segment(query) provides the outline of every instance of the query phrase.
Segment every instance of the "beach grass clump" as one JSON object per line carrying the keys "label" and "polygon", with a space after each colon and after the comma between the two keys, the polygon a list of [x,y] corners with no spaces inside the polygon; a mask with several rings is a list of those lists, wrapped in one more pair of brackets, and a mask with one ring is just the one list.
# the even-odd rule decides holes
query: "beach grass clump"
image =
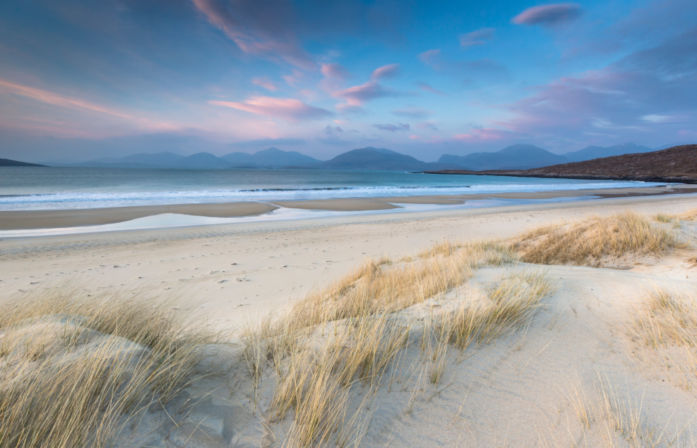
{"label": "beach grass clump", "polygon": [[645,306],[635,317],[629,328],[628,333],[638,349],[633,352],[641,362],[653,368],[658,367],[662,370],[666,380],[675,385],[685,390],[692,391],[697,387],[697,301],[689,295],[679,294],[663,290],[658,290],[649,295]]}
{"label": "beach grass clump", "polygon": [[585,389],[579,385],[573,388],[569,397],[571,407],[581,425],[582,432],[581,439],[587,439],[589,430],[597,429],[600,440],[584,440],[583,446],[592,446],[602,440],[602,446],[623,446],[638,447],[675,446],[679,438],[679,433],[671,437],[667,427],[661,428],[654,426],[649,419],[643,401],[643,396],[619,389],[606,377],[599,375],[594,388]]}
{"label": "beach grass clump", "polygon": [[632,256],[659,256],[678,246],[678,241],[672,233],[652,223],[645,218],[633,213],[623,213],[607,217],[596,217],[577,223],[543,227],[524,234],[513,241],[510,248],[518,253],[522,261],[540,264],[562,264],[585,265],[597,267],[611,265],[619,259]]}
{"label": "beach grass clump", "polygon": [[679,215],[680,219],[688,221],[692,221],[697,220],[697,209],[693,209],[685,212]]}
{"label": "beach grass clump", "polygon": [[258,385],[269,365],[275,370],[276,383],[269,409],[270,414],[277,422],[290,417],[293,423],[286,436],[288,446],[314,446],[332,444],[355,438],[360,408],[350,407],[359,394],[367,398],[378,389],[384,376],[394,365],[408,346],[415,322],[402,317],[399,312],[463,284],[476,268],[486,265],[499,265],[515,259],[504,245],[490,243],[460,245],[443,243],[417,256],[394,261],[385,258],[365,264],[325,290],[311,294],[292,308],[288,315],[275,320],[268,319],[243,335],[246,346],[244,352],[251,376]]}
{"label": "beach grass clump", "polygon": [[289,353],[282,364],[270,410],[275,419],[282,420],[292,411],[292,425],[287,436],[287,446],[318,446],[327,444],[333,435],[335,443],[351,431],[351,422],[357,421],[359,409],[349,416],[348,404],[355,387],[375,391],[379,386],[384,374],[398,357],[407,344],[409,329],[387,314],[356,318],[334,323],[318,330],[317,334],[298,345],[297,349]]}
{"label": "beach grass clump", "polygon": [[388,372],[393,371],[414,340],[429,340],[428,347],[437,351],[432,357],[438,362],[431,372],[431,382],[438,383],[446,365],[445,358],[448,344],[464,349],[472,342],[486,343],[507,330],[521,326],[534,312],[543,296],[549,292],[550,286],[544,275],[524,273],[508,275],[487,291],[487,303],[463,306],[452,311],[439,314],[436,319],[418,319],[402,315],[401,311],[464,283],[476,267],[509,262],[513,258],[505,248],[495,244],[459,245],[443,244],[408,260],[369,262],[323,292],[312,294],[294,307],[288,315],[276,320],[268,319],[245,334],[245,351],[250,373],[256,383],[269,380],[265,366],[272,366],[275,384],[267,412],[273,421],[283,421],[290,418],[290,426],[285,436],[285,445],[305,447],[341,444],[359,437],[361,431],[357,428],[361,413],[382,384]]}
{"label": "beach grass clump", "polygon": [[545,275],[538,273],[517,273],[504,278],[495,285],[487,294],[487,300],[473,304],[464,302],[455,310],[445,314],[440,317],[437,327],[438,334],[443,336],[448,342],[463,350],[473,343],[487,343],[510,329],[516,328],[528,321],[539,305],[542,298],[551,292],[551,286]]}
{"label": "beach grass clump", "polygon": [[164,405],[195,378],[195,367],[199,357],[197,347],[209,338],[189,332],[175,321],[162,307],[126,300],[73,300],[65,296],[57,296],[9,302],[0,305],[0,446],[25,447],[54,447],[109,446],[113,439],[129,422],[133,423],[141,413],[154,404]]}
{"label": "beach grass clump", "polygon": [[288,319],[303,326],[311,326],[330,321],[396,311],[403,309],[447,291],[462,284],[471,277],[473,270],[485,265],[499,265],[514,260],[512,253],[503,245],[491,243],[463,244],[459,245],[444,243],[407,261],[393,262],[382,261],[378,263],[370,261],[326,290],[311,295],[294,307]]}
{"label": "beach grass clump", "polygon": [[645,344],[653,348],[664,346],[679,346],[697,349],[697,304],[694,300],[662,290],[659,290],[650,295],[647,306],[643,314],[639,315],[634,324],[635,335],[639,337]]}

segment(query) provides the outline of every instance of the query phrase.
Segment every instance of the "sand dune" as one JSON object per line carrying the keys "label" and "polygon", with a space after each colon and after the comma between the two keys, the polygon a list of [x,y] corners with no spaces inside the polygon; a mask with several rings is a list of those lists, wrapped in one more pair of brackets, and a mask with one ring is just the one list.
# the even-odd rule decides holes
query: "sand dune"
{"label": "sand dune", "polygon": [[[697,331],[695,262],[697,226],[689,211],[697,208],[694,197],[602,200],[589,205],[579,204],[521,206],[491,210],[428,213],[397,217],[363,216],[344,222],[328,221],[203,229],[68,237],[0,242],[4,315],[18,318],[0,320],[0,401],[5,407],[17,389],[14,370],[19,364],[34,372],[37,359],[49,366],[83,358],[98,346],[109,360],[132,352],[149,359],[151,351],[142,336],[103,323],[115,320],[76,305],[110,297],[114,304],[151,302],[142,315],[165,316],[171,326],[215,335],[186,341],[192,349],[184,383],[174,381],[166,399],[150,394],[137,413],[119,407],[108,421],[119,430],[104,437],[120,446],[458,446],[693,446],[697,441],[696,379]],[[68,292],[70,300],[30,306],[29,300],[58,290]],[[560,258],[538,251],[537,244],[552,248],[554,240],[566,242],[554,254],[569,253]],[[158,367],[127,364],[130,379]],[[77,329],[85,338],[45,343]],[[9,313],[18,303],[35,312],[24,315]],[[77,445],[96,439],[92,428]],[[113,336],[120,343],[99,345]],[[581,243],[593,242],[591,252]],[[148,391],[156,383],[145,380]]]}

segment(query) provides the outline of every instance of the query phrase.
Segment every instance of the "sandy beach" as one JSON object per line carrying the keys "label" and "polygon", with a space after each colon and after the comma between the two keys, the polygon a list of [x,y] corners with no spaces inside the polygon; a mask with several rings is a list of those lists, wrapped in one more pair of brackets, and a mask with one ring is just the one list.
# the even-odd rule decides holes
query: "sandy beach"
{"label": "sandy beach", "polygon": [[[37,294],[61,286],[71,287],[83,294],[117,293],[126,297],[167,298],[176,301],[183,315],[194,316],[225,330],[237,329],[242,323],[288,305],[313,290],[327,285],[368,259],[389,256],[401,257],[416,253],[442,241],[469,241],[508,238],[530,229],[567,220],[631,210],[641,213],[679,213],[697,206],[697,198],[675,196],[653,196],[642,198],[622,198],[575,202],[398,214],[378,214],[276,222],[265,222],[169,229],[0,240],[0,278],[5,292],[12,294]],[[201,209],[209,211],[211,206],[205,205]]]}
{"label": "sandy beach", "polygon": [[[274,368],[265,368],[256,381],[249,373],[245,333],[269,316],[280,318],[298,311],[296,306],[314,292],[329,290],[367,260],[382,260],[386,267],[417,262],[426,250],[445,242],[469,245],[479,241],[503,241],[537,228],[630,212],[654,222],[656,216],[678,216],[697,208],[697,196],[659,194],[651,196],[610,198],[576,202],[544,203],[474,209],[456,209],[396,214],[384,213],[314,219],[0,240],[0,279],[4,301],[26,301],[59,293],[89,301],[107,297],[110,303],[160,303],[190,326],[220,333],[217,343],[207,346],[204,370],[213,377],[189,387],[186,392],[196,403],[178,427],[163,426],[167,415],[154,410],[132,431],[121,435],[117,446],[185,439],[178,446],[282,446],[285,440],[298,439],[298,414],[270,418],[264,409],[276,409],[279,392]],[[691,294],[697,282],[693,267],[692,224],[680,224],[682,243],[665,255],[629,256],[609,265],[585,266],[498,261],[470,270],[464,282],[395,313],[393,318],[409,323],[409,334],[428,330],[434,312],[446,311],[463,297],[479,297],[498,285],[544,278],[541,303],[519,329],[459,351],[455,346],[442,353],[436,348],[425,349],[423,339],[415,339],[390,364],[386,380],[352,388],[345,405],[347,420],[327,433],[332,446],[340,436],[366,446],[643,446],[653,441],[658,446],[690,446],[697,435],[697,409],[688,355],[669,347],[656,352],[633,336],[634,318],[642,313],[652,292],[663,288],[678,294]],[[672,218],[663,218],[656,225],[671,230]]]}

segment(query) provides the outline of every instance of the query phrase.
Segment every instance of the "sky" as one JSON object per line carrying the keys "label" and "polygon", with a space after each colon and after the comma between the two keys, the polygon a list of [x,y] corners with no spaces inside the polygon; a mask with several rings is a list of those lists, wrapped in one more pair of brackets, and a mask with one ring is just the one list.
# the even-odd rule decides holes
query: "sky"
{"label": "sky", "polygon": [[87,159],[141,152],[253,152],[273,146],[325,159],[359,146],[387,147],[431,162],[444,153],[457,154],[496,150],[511,144],[528,142],[561,154],[590,145],[607,146],[631,142],[655,148],[697,141],[697,7],[694,0],[592,0],[573,3],[541,3],[513,0],[435,2],[430,0],[104,0],[6,0],[0,3],[0,156],[32,161]]}

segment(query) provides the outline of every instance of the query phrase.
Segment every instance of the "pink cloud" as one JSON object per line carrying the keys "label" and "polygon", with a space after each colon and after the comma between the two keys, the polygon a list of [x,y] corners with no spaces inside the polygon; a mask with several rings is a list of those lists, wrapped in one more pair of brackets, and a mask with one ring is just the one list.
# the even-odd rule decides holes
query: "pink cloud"
{"label": "pink cloud", "polygon": [[324,77],[334,79],[343,80],[349,77],[349,73],[344,67],[339,64],[335,63],[322,63],[321,66],[321,72]]}
{"label": "pink cloud", "polygon": [[505,137],[503,132],[499,130],[487,128],[482,128],[480,129],[474,129],[468,133],[458,134],[454,135],[452,139],[459,141],[473,142],[484,141],[490,141],[499,140]]}
{"label": "pink cloud", "polygon": [[389,64],[380,67],[374,70],[371,76],[372,80],[378,80],[380,79],[393,77],[397,75],[399,71],[399,64]]}
{"label": "pink cloud", "polygon": [[398,109],[391,111],[394,115],[416,119],[419,118],[425,118],[431,115],[430,111],[423,108],[417,107],[406,107],[404,108]]}
{"label": "pink cloud", "polygon": [[258,96],[250,98],[243,102],[221,101],[215,100],[209,101],[209,104],[230,108],[243,111],[257,115],[282,118],[292,121],[307,120],[323,118],[330,116],[332,114],[328,110],[308,105],[299,100],[291,98],[276,98],[270,97]]}
{"label": "pink cloud", "polygon": [[256,77],[252,79],[252,83],[265,89],[270,91],[274,91],[278,90],[277,86],[271,81],[267,78],[261,77]]}
{"label": "pink cloud", "polygon": [[393,96],[394,92],[384,88],[378,83],[372,80],[363,84],[351,87],[338,92],[334,95],[345,99],[350,106],[361,106],[366,101],[372,100],[377,98]]}
{"label": "pink cloud", "polygon": [[513,18],[512,22],[517,24],[532,25],[541,25],[546,26],[553,25],[572,20],[578,17],[581,13],[581,9],[579,5],[574,3],[559,3],[555,4],[541,5],[529,8],[525,10]]}
{"label": "pink cloud", "polygon": [[117,109],[81,99],[62,95],[47,90],[16,83],[0,78],[0,91],[4,91],[8,93],[20,96],[42,103],[74,110],[91,112],[105,115],[123,120],[136,127],[153,130],[175,130],[177,127],[175,125],[150,119]]}
{"label": "pink cloud", "polygon": [[484,28],[460,35],[460,45],[465,48],[473,46],[482,45],[488,42],[493,36],[495,31],[494,28]]}
{"label": "pink cloud", "polygon": [[125,119],[135,119],[136,117],[118,110],[75,98],[66,97],[49,91],[11,82],[0,78],[0,88],[13,94],[23,96],[44,103],[74,109],[81,109],[105,114]]}
{"label": "pink cloud", "polygon": [[283,80],[290,86],[293,87],[297,87],[297,86],[304,76],[303,72],[294,69],[291,74],[285,75],[282,76]]}
{"label": "pink cloud", "polygon": [[234,2],[229,5],[215,0],[192,0],[196,8],[207,18],[208,22],[219,29],[239,47],[243,52],[253,54],[260,54],[279,58],[293,65],[308,70],[312,69],[316,66],[309,55],[297,44],[296,39],[283,22],[289,18],[282,16],[287,12],[282,4],[272,8],[267,8],[254,2]]}
{"label": "pink cloud", "polygon": [[435,94],[440,95],[444,95],[446,94],[442,91],[433,87],[429,84],[424,82],[419,82],[418,85],[420,89],[426,92]]}
{"label": "pink cloud", "polygon": [[419,58],[423,63],[432,67],[436,69],[441,65],[440,57],[441,53],[441,49],[430,49],[419,54]]}

